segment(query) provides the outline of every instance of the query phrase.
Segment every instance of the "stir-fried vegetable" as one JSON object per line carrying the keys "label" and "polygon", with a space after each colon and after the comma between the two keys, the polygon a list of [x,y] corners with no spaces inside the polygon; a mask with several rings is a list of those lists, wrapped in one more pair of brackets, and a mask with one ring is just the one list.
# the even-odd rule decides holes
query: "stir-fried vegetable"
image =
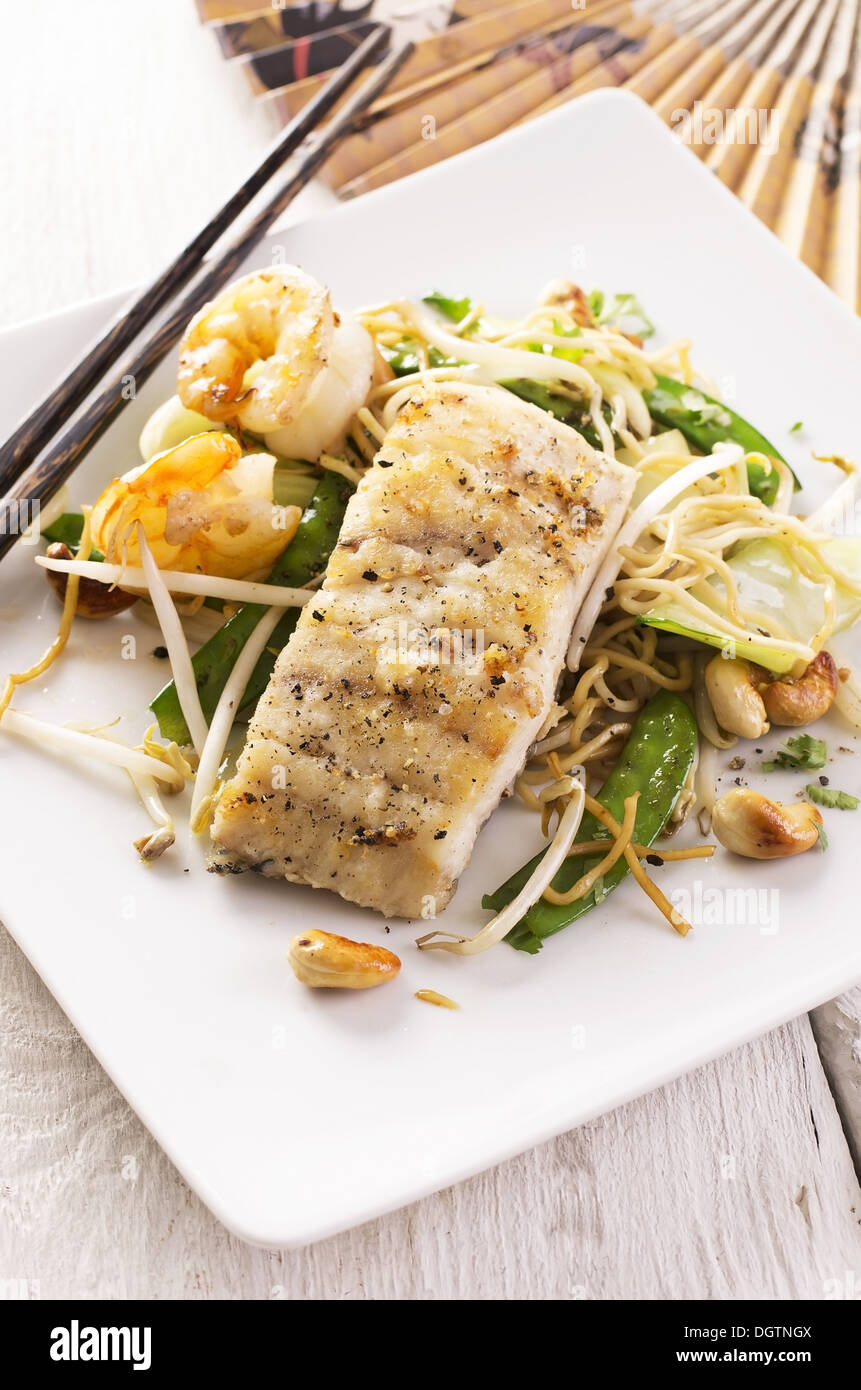
{"label": "stir-fried vegetable", "polygon": [[[833,538],[820,543],[815,551],[805,547],[801,564],[783,539],[769,537],[741,543],[726,559],[726,565],[734,580],[740,605],[758,615],[758,625],[743,638],[734,637],[735,654],[780,674],[793,670],[799,660],[799,651],[792,651],[792,642],[809,648],[826,623],[828,598],[824,562],[855,581],[861,581],[861,546],[857,538]],[[639,617],[641,622],[725,650],[728,644],[726,630],[717,621],[713,627],[704,613],[693,614],[680,602],[672,598],[660,602]],[[846,629],[861,616],[861,594],[836,581],[834,585],[834,632]],[[714,575],[697,587],[697,598],[719,618],[727,614],[726,586],[720,576]]]}
{"label": "stir-fried vegetable", "polygon": [[62,513],[50,526],[41,531],[43,538],[51,542],[57,542],[65,544],[72,550],[76,550],[80,543],[83,530],[84,520],[83,514],[79,512]]}
{"label": "stir-fried vegetable", "polygon": [[[600,437],[588,418],[589,410],[588,401],[576,402],[554,392],[551,386],[543,382],[525,379],[516,379],[498,383],[520,398],[533,404],[546,411],[555,418],[575,429],[593,448],[600,449],[602,445]],[[610,411],[605,408],[605,417],[609,423]]]}
{"label": "stir-fried vegetable", "polygon": [[[701,453],[710,454],[717,443],[728,441],[737,443],[748,453],[759,453],[786,462],[773,444],[740,415],[699,389],[657,373],[657,385],[643,393],[646,404],[653,419],[666,427],[679,429],[691,445]],[[780,482],[778,471],[751,460],[748,464],[748,480],[751,492],[768,505],[773,505]],[[795,488],[800,486],[796,477]]]}
{"label": "stir-fried vegetable", "polygon": [[317,475],[309,468],[300,462],[278,459],[273,474],[273,502],[279,506],[295,505],[304,509],[310,502],[317,484]]}
{"label": "stir-fried vegetable", "polygon": [[[330,473],[322,478],[292,540],[276,563],[269,577],[270,582],[299,588],[324,570],[337,539],[352,486],[342,477]],[[249,604],[242,607],[197,651],[192,663],[203,712],[207,720],[211,719],[227,680],[240,652],[266,611],[262,604]],[[277,655],[290,637],[298,617],[296,609],[284,614],[253,670],[239,708],[240,713],[258,699],[265,689]],[[172,680],[155,698],[150,707],[156,715],[162,735],[181,745],[189,742],[189,732],[178,701],[175,685]]]}
{"label": "stir-fried vegetable", "polygon": [[164,402],[148,419],[139,438],[139,451],[144,462],[149,462],[155,455],[174,448],[189,438],[202,432],[216,432],[224,429],[223,423],[211,420],[197,411],[187,409],[176,394]]}
{"label": "stir-fried vegetable", "polygon": [[468,297],[456,298],[444,295],[437,290],[423,297],[423,302],[432,305],[445,317],[455,323],[461,322],[471,314],[473,307],[473,301]]}
{"label": "stir-fried vegetable", "polygon": [[[596,798],[618,821],[624,816],[626,798],[640,792],[633,835],[639,844],[650,845],[665,826],[688,776],[697,746],[697,723],[688,705],[674,693],[663,691],[652,697],[640,713],[618,762]],[[564,906],[539,900],[505,939],[516,948],[533,954],[539,950],[545,938],[558,932],[592,908],[626,877],[629,871],[626,860],[621,858],[587,896]],[[482,906],[497,912],[516,896],[534,870],[546,849],[506,881],[495,893],[484,896]],[[589,867],[601,862],[600,856],[590,859],[568,858],[551,884],[556,891],[564,894]],[[608,830],[587,811],[581,823],[576,841],[612,840]]]}
{"label": "stir-fried vegetable", "polygon": [[[392,346],[377,345],[380,353],[397,377],[415,374],[423,369],[423,364],[419,355],[419,345],[415,339],[405,337]],[[426,352],[428,366],[432,368],[457,365],[457,358],[449,357],[431,345]]]}
{"label": "stir-fried vegetable", "polygon": [[632,293],[619,293],[612,295],[608,300],[602,290],[592,290],[586,298],[596,325],[607,324],[633,334],[642,339],[646,339],[654,334],[655,326],[647,317],[637,297]]}
{"label": "stir-fried vegetable", "polygon": [[[698,388],[656,372],[656,384],[642,393],[649,414],[658,425],[679,429],[690,445],[702,454],[710,454],[717,443],[730,441],[739,444],[747,454],[760,454],[786,464],[785,459],[770,441],[735,411]],[[602,440],[589,413],[589,401],[578,402],[556,392],[550,382],[525,378],[502,381],[498,383],[577,430],[593,447],[602,448]],[[587,301],[596,326],[607,325],[624,332],[634,329],[639,337],[649,337],[655,329],[633,294],[618,294],[608,298],[600,291],[592,290]],[[747,467],[750,492],[771,507],[778,494],[781,479],[777,468],[750,458]],[[446,319],[459,324],[472,313],[473,303],[468,297],[456,298],[437,292],[424,296],[424,302],[433,306]],[[404,342],[385,354],[398,375],[420,369],[415,343]],[[587,349],[566,350],[557,345],[548,351],[561,359],[578,361]],[[455,361],[431,347],[437,358],[430,365],[447,365]],[[611,413],[606,404],[602,412],[609,425]],[[536,351],[546,350],[536,344]]]}

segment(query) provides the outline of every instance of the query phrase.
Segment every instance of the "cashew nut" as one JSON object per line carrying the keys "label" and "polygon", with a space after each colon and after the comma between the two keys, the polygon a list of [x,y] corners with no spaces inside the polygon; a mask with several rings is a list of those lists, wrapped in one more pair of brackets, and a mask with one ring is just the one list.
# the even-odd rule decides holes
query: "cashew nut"
{"label": "cashew nut", "polygon": [[797,727],[811,723],[822,717],[831,707],[839,686],[839,674],[836,664],[828,652],[821,651],[797,680],[769,680],[762,668],[740,659],[728,659],[718,656],[709,661],[704,672],[706,689],[717,722],[726,732],[750,739],[759,738],[768,731],[771,722],[780,726]]}
{"label": "cashew nut", "polygon": [[747,858],[768,859],[787,857],[804,852],[817,844],[822,817],[815,807],[804,801],[788,804],[777,803],[750,789],[734,789],[719,797],[713,809],[712,826],[715,836],[723,846],[734,853]]}
{"label": "cashew nut", "polygon": [[718,655],[707,663],[704,672],[706,690],[718,724],[727,732],[749,739],[759,738],[769,730],[765,704],[756,684],[756,669],[749,662]]}
{"label": "cashew nut", "polygon": [[348,938],[314,929],[293,937],[288,949],[288,960],[298,980],[311,988],[335,988],[362,989],[374,987],[394,978],[402,967],[399,958],[387,949],[367,943],[356,942]]}
{"label": "cashew nut", "polygon": [[[79,581],[76,614],[84,618],[95,619],[106,617],[129,608],[137,599],[137,595],[95,580],[81,577]],[[59,571],[45,570],[47,582],[59,600],[63,604],[69,575]],[[61,542],[50,544],[46,552],[48,558],[70,560],[74,558],[68,546]]]}
{"label": "cashew nut", "polygon": [[541,296],[541,303],[549,307],[558,306],[567,310],[577,324],[583,327],[594,327],[595,320],[587,296],[581,287],[570,281],[561,278],[548,283]]}
{"label": "cashew nut", "polygon": [[838,689],[839,677],[836,664],[828,652],[821,651],[799,679],[792,681],[776,681],[764,687],[762,693],[764,707],[769,718],[776,725],[797,727],[811,723],[823,716],[831,707]]}

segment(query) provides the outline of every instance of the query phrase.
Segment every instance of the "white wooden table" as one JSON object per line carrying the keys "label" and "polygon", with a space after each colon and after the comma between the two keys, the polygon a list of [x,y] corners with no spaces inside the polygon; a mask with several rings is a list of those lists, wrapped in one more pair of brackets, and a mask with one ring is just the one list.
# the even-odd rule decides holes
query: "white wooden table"
{"label": "white wooden table", "polygon": [[[10,938],[0,934],[0,1280],[26,1280],[40,1297],[247,1298],[604,1298],[831,1297],[861,1292],[861,1197],[851,1155],[861,1133],[860,991],[784,1027],[668,1087],[514,1161],[391,1216],[301,1252],[267,1252],[246,1247],[226,1233],[186,1186],[113,1086]],[[9,324],[148,277],[164,263],[239,180],[272,131],[196,20],[191,1],[29,0],[4,14],[3,141],[0,148],[2,242],[0,320]]]}

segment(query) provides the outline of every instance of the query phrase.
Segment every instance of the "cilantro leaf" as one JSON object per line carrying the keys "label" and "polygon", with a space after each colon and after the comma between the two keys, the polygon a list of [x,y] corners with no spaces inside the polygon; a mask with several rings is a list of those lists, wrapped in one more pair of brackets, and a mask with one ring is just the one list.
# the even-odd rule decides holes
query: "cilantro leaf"
{"label": "cilantro leaf", "polygon": [[596,323],[612,325],[644,339],[653,335],[656,327],[648,318],[637,297],[632,293],[620,293],[613,295],[608,301],[602,291],[594,290],[588,296],[588,303]]}
{"label": "cilantro leaf", "polygon": [[805,734],[787,738],[783,749],[778,750],[774,758],[763,763],[764,770],[771,771],[782,769],[817,769],[825,765],[827,756],[827,747],[824,741]]}
{"label": "cilantro leaf", "polygon": [[680,404],[692,414],[694,425],[705,425],[713,422],[723,428],[730,426],[732,422],[732,417],[723,404],[706,397],[694,388],[689,388],[683,392],[680,398]]}
{"label": "cilantro leaf", "polygon": [[391,368],[397,377],[410,374],[420,370],[420,363],[417,350],[418,346],[414,339],[404,338],[393,345],[378,344],[378,351]]}
{"label": "cilantro leaf", "polygon": [[471,313],[473,306],[472,300],[468,297],[458,299],[447,296],[438,291],[435,291],[423,297],[423,302],[432,305],[445,317],[455,323],[459,323]]}
{"label": "cilantro leaf", "polygon": [[[526,350],[541,354],[550,356],[576,363],[588,352],[586,347],[568,349],[551,346],[545,343],[533,342],[524,345]],[[580,335],[566,334],[564,336],[581,336]]]}
{"label": "cilantro leaf", "polygon": [[[405,337],[392,345],[378,344],[378,350],[397,377],[409,375],[423,369],[419,354],[419,343],[414,339]],[[445,355],[432,345],[427,351],[427,362],[430,367],[457,365],[457,359]]]}
{"label": "cilantro leaf", "polygon": [[810,801],[831,809],[848,810],[856,810],[859,805],[859,798],[843,791],[829,787],[823,787],[815,783],[805,786],[805,793]]}

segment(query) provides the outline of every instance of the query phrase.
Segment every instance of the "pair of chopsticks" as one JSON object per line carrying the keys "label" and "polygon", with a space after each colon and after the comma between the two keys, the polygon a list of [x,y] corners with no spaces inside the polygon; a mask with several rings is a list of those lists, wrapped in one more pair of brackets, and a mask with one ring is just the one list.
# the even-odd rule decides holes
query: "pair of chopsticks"
{"label": "pair of chopsticks", "polygon": [[[358,119],[380,95],[414,49],[412,42],[399,46],[380,61],[369,78],[346,100],[251,221],[216,255],[164,319],[137,348],[131,345],[201,268],[202,257],[227,233],[236,219],[341,98],[357,74],[384,49],[391,35],[387,26],[381,25],[363,42],[306,107],[296,115],[249,177],[162,274],[133,301],[75,363],[66,376],[31,412],[0,449],[0,559],[6,554],[36,514],[55,494],[128,402],[130,379],[136,392],[182,335],[190,319],[229,280],[275,220],[316,173],[343,138],[354,130]],[[80,415],[69,423],[110,367],[113,374]],[[67,424],[65,431],[51,444],[58,431]]]}

